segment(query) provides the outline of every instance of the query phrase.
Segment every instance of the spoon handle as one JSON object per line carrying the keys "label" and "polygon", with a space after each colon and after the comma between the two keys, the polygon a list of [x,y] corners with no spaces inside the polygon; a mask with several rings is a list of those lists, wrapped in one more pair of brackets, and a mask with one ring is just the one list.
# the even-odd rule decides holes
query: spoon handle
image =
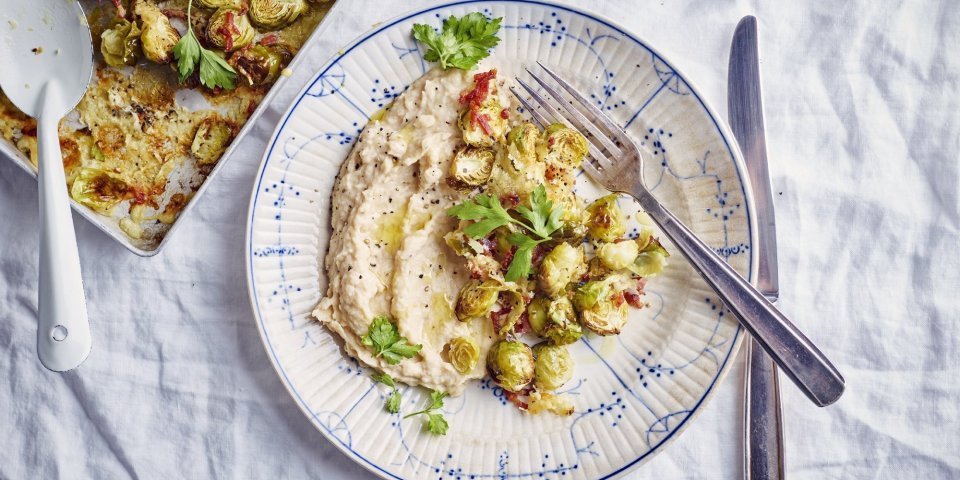
{"label": "spoon handle", "polygon": [[[38,120],[38,164],[40,219],[39,299],[38,311],[39,317],[37,346],[39,359],[46,368],[53,371],[66,371],[77,367],[85,360],[91,348],[91,341],[77,245],[63,167],[58,132],[59,117],[41,114]],[[45,89],[45,105],[56,104],[49,96],[58,94],[49,84]]]}

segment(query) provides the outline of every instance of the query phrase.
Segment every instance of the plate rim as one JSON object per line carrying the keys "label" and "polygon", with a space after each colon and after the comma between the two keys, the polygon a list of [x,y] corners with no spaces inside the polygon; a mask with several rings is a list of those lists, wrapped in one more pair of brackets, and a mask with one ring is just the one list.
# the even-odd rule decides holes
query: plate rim
{"label": "plate rim", "polygon": [[[693,96],[709,116],[731,154],[736,173],[741,185],[746,211],[748,236],[751,243],[746,279],[754,284],[758,268],[757,234],[754,196],[743,156],[738,143],[726,122],[709,103],[703,99],[695,83],[648,42],[613,19],[558,0],[439,0],[432,3],[409,10],[376,24],[338,50],[320,66],[291,101],[270,136],[258,167],[248,203],[243,254],[248,297],[259,335],[265,351],[284,388],[310,423],[333,445],[355,463],[381,478],[404,480],[404,478],[387,471],[374,462],[344,445],[317,424],[314,414],[299,393],[293,387],[270,341],[259,306],[253,275],[252,235],[254,220],[253,216],[268,161],[275,147],[278,136],[308,91],[325,72],[354,49],[378,34],[410,18],[442,9],[471,4],[502,3],[530,4],[562,10],[586,17],[616,31],[651,53],[676,73],[688,86]],[[730,350],[704,393],[677,427],[647,452],[599,478],[618,478],[638,468],[660,453],[682,433],[716,394],[716,387],[724,381],[732,368],[732,363],[740,352],[745,333],[744,327],[738,323]]]}

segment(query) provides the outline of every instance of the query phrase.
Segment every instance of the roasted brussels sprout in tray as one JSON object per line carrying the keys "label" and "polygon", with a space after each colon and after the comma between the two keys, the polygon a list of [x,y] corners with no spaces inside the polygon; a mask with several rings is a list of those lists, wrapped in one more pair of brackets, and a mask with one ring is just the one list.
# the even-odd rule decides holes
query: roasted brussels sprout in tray
{"label": "roasted brussels sprout in tray", "polygon": [[[96,73],[87,93],[60,130],[68,187],[77,210],[139,255],[154,255],[173,223],[242,132],[246,123],[260,115],[257,107],[268,98],[269,92],[335,2],[320,0],[91,0],[82,2],[94,41]],[[19,112],[0,91],[0,149],[30,171],[36,171],[36,123]]]}

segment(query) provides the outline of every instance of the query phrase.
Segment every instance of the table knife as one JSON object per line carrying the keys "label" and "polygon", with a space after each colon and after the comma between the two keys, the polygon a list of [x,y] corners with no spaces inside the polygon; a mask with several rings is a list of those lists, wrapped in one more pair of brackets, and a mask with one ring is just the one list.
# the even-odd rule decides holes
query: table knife
{"label": "table knife", "polygon": [[[728,75],[728,107],[731,127],[743,154],[754,196],[758,230],[758,243],[757,248],[759,260],[757,287],[772,303],[779,297],[774,209],[767,160],[759,67],[757,24],[755,16],[745,16],[737,25],[732,41]],[[780,479],[784,477],[782,423],[777,368],[756,341],[750,338],[746,347],[745,403],[744,412],[744,477],[749,480]]]}

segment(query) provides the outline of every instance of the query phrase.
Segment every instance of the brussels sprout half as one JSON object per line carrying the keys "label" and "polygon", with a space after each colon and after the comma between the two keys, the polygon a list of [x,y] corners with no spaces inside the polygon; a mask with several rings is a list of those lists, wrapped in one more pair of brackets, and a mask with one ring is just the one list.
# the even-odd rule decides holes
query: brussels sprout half
{"label": "brussels sprout half", "polygon": [[586,210],[588,216],[587,225],[590,237],[595,241],[612,242],[616,241],[624,235],[626,231],[626,219],[616,202],[618,197],[618,194],[611,194],[600,198],[589,205]]}
{"label": "brussels sprout half", "polygon": [[196,3],[200,6],[204,8],[213,9],[217,9],[223,7],[227,7],[239,9],[242,5],[242,0],[197,0]]}
{"label": "brussels sprout half", "polygon": [[147,2],[136,2],[135,13],[141,19],[141,42],[144,55],[150,61],[160,64],[166,64],[173,60],[173,49],[180,39],[180,34],[171,24],[168,17],[161,12],[155,5]]}
{"label": "brussels sprout half", "polygon": [[457,337],[448,342],[445,349],[448,360],[457,371],[462,374],[467,374],[473,370],[477,364],[479,359],[479,349],[476,342],[468,338],[462,337]]}
{"label": "brussels sprout half", "polygon": [[541,335],[555,345],[565,345],[578,341],[582,335],[582,330],[577,321],[575,310],[570,300],[565,297],[561,297],[550,302],[547,311],[546,321],[543,327]]}
{"label": "brussels sprout half", "polygon": [[561,242],[545,256],[540,265],[537,275],[537,284],[548,296],[553,297],[563,291],[570,282],[578,279],[582,275],[586,268],[583,251],[580,246],[575,247],[565,242]]}
{"label": "brussels sprout half", "polygon": [[141,53],[141,32],[137,25],[124,19],[115,19],[109,28],[101,33],[101,41],[100,50],[107,65],[114,67],[121,67],[127,65],[134,65]]}
{"label": "brussels sprout half", "polygon": [[579,132],[560,123],[549,125],[543,133],[543,148],[545,152],[542,158],[549,163],[555,164],[567,170],[574,170],[579,167],[588,151],[588,144],[586,138]]}
{"label": "brussels sprout half", "polygon": [[461,321],[467,321],[474,318],[486,316],[495,304],[502,288],[501,284],[493,280],[474,280],[466,284],[460,291],[456,307],[456,316]]}
{"label": "brussels sprout half", "polygon": [[237,9],[229,7],[224,7],[215,11],[209,18],[206,31],[207,39],[215,46],[222,49],[226,52],[233,52],[251,44],[256,34],[256,29],[252,26],[247,14]]}
{"label": "brussels sprout half", "polygon": [[306,12],[309,8],[305,0],[250,0],[249,7],[249,14],[251,22],[259,28],[266,30],[279,30],[291,24],[302,14]]}
{"label": "brussels sprout half", "polygon": [[483,147],[493,147],[506,133],[509,123],[507,119],[502,118],[501,113],[504,109],[493,92],[495,83],[491,81],[491,92],[487,99],[478,107],[465,109],[460,113],[459,123],[465,143],[472,146]]}
{"label": "brussels sprout half", "polygon": [[605,243],[599,246],[597,251],[597,255],[603,265],[612,270],[620,270],[632,265],[640,252],[640,248],[636,241],[628,240],[614,243]]}
{"label": "brussels sprout half", "polygon": [[531,348],[522,342],[502,340],[494,344],[489,351],[487,357],[487,368],[489,376],[504,390],[515,393],[522,391],[531,385],[535,374],[535,361]]}
{"label": "brussels sprout half", "polygon": [[191,147],[191,152],[196,159],[198,164],[203,165],[213,164],[217,162],[231,141],[233,136],[233,128],[227,121],[220,117],[215,115],[202,120],[194,137]]}
{"label": "brussels sprout half", "polygon": [[489,180],[493,170],[496,158],[493,149],[465,146],[457,150],[451,162],[449,172],[451,185],[460,188],[473,188],[484,184]]}
{"label": "brussels sprout half", "polygon": [[612,274],[603,279],[588,282],[576,289],[573,302],[580,315],[580,322],[588,329],[600,335],[610,335],[617,334],[626,323],[628,311],[627,304],[623,302],[615,303],[614,299],[617,293],[622,291],[628,286],[629,278],[623,274]]}
{"label": "brussels sprout half", "polygon": [[555,390],[561,387],[572,378],[574,366],[573,360],[566,347],[561,345],[553,345],[547,342],[541,342],[532,348],[535,358],[535,378],[534,383],[538,390]]}
{"label": "brussels sprout half", "polygon": [[284,60],[281,53],[268,46],[258,44],[240,51],[231,58],[231,62],[241,76],[246,79],[249,86],[269,85],[276,81],[279,77]]}

